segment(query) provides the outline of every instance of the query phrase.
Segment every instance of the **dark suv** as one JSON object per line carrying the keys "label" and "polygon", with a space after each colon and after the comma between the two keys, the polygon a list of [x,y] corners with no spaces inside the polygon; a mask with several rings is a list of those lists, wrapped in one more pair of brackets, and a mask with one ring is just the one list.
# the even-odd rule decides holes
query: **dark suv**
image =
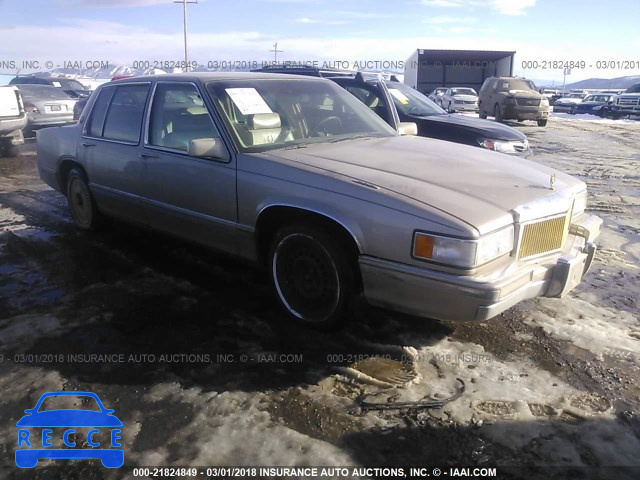
{"label": "dark suv", "polygon": [[549,114],[549,100],[537,91],[533,82],[524,78],[516,77],[489,77],[484,82],[479,93],[478,105],[480,118],[494,117],[497,122],[510,119],[521,121],[528,120],[535,120],[539,126],[546,126]]}
{"label": "dark suv", "polygon": [[34,75],[26,75],[24,76],[18,76],[12,79],[9,83],[11,85],[46,85],[61,88],[69,95],[74,98],[78,98],[87,97],[91,94],[91,90],[87,89],[86,87],[76,80],[62,77],[46,77]]}
{"label": "dark suv", "polygon": [[[394,128],[398,130],[401,123],[408,122],[417,124],[419,136],[428,137],[480,147],[513,155],[526,156],[531,154],[527,138],[523,133],[511,127],[494,122],[456,114],[449,114],[422,93],[398,81],[394,76],[390,76],[390,80],[383,80],[377,75],[372,75],[368,79],[361,73],[347,75],[342,72],[341,76],[327,76],[328,79],[337,83],[359,99]],[[279,73],[296,73],[289,69],[271,67],[255,71]],[[315,76],[324,76],[320,74],[304,73]]]}

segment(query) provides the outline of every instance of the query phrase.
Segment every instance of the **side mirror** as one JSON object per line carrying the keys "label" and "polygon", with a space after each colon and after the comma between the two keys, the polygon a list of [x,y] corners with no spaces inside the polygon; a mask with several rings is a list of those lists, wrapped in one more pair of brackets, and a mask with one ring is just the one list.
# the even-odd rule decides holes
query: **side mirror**
{"label": "side mirror", "polygon": [[202,158],[213,158],[226,161],[230,160],[230,156],[221,139],[211,138],[203,138],[199,139],[194,139],[189,142],[187,153],[190,156]]}
{"label": "side mirror", "polygon": [[32,414],[34,413],[34,409],[26,409],[23,411],[27,414]]}
{"label": "side mirror", "polygon": [[417,124],[413,122],[400,122],[398,125],[398,133],[403,136],[406,135],[417,136],[418,132]]}

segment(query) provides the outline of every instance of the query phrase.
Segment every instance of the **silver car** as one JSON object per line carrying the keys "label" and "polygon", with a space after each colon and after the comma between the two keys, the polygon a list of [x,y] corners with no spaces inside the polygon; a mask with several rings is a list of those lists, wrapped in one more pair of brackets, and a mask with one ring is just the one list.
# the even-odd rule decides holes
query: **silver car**
{"label": "silver car", "polygon": [[478,112],[478,96],[476,91],[473,88],[459,87],[449,88],[440,97],[439,101],[443,109],[450,113],[461,112]]}
{"label": "silver car", "polygon": [[44,85],[29,85],[17,85],[24,101],[24,105],[28,118],[28,123],[25,129],[25,136],[31,136],[35,129],[48,126],[69,124],[74,122],[73,113],[73,109],[77,100],[66,93],[61,89],[56,87]]}
{"label": "silver car", "polygon": [[577,285],[591,264],[602,220],[586,213],[587,186],[578,179],[529,161],[450,142],[398,134],[366,106],[335,83],[321,78],[257,73],[203,73],[131,78],[102,85],[94,92],[77,126],[45,129],[38,135],[38,168],[43,181],[67,196],[73,219],[81,229],[98,228],[104,216],[112,216],[182,237],[267,266],[277,301],[293,320],[325,328],[340,321],[353,296],[361,294],[372,304],[425,317],[449,320],[486,320],[527,298],[543,295],[559,298]]}

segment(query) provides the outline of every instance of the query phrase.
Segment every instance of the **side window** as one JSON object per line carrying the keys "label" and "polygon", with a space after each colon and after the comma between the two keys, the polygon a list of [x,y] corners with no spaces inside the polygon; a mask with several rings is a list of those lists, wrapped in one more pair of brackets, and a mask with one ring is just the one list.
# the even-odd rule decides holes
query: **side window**
{"label": "side window", "polygon": [[103,133],[102,137],[106,139],[137,143],[139,139],[146,101],[150,86],[148,85],[124,85],[116,87],[116,91],[110,103],[104,124]]}
{"label": "side window", "polygon": [[151,145],[181,150],[186,152],[191,140],[202,138],[219,138],[220,134],[214,125],[201,97],[195,85],[187,83],[158,83],[154,96],[151,112],[148,142]]}
{"label": "side window", "polygon": [[385,121],[388,121],[387,107],[384,101],[374,89],[357,86],[349,86],[345,89],[357,98]]}
{"label": "side window", "polygon": [[92,137],[102,137],[102,133],[107,109],[115,91],[115,87],[109,87],[107,88],[103,88],[100,93],[93,106],[90,117],[87,124],[86,133]]}

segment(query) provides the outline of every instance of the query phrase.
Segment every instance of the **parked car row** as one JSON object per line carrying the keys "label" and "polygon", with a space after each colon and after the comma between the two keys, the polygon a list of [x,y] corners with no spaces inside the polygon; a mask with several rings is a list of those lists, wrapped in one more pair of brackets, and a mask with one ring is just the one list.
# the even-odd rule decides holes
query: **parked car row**
{"label": "parked car row", "polygon": [[73,114],[75,105],[78,99],[87,99],[91,93],[81,83],[74,80],[60,77],[44,77],[32,75],[14,77],[8,86],[2,87],[0,99],[0,117],[5,117],[0,122],[0,156],[6,156],[15,154],[15,146],[24,143],[24,137],[32,137],[36,129],[49,126],[70,124],[74,122]]}
{"label": "parked car row", "polygon": [[[73,221],[82,229],[98,229],[105,216],[144,225],[256,262],[267,269],[275,297],[290,320],[322,328],[341,323],[352,300],[359,295],[374,305],[429,318],[464,321],[489,319],[525,299],[538,296],[561,297],[576,286],[591,265],[602,221],[586,212],[587,191],[584,182],[546,166],[479,148],[409,135],[419,129],[397,117],[382,120],[381,113],[393,114],[388,94],[399,101],[394,106],[413,118],[450,117],[425,97],[414,97],[411,89],[394,81],[367,82],[360,78],[329,79],[267,73],[204,73],[129,78],[101,85],[90,98],[76,126],[43,129],[38,136],[37,157],[40,178],[67,197]],[[435,116],[420,108],[437,109]]]}
{"label": "parked car row", "polygon": [[459,111],[476,111],[482,120],[492,116],[499,123],[505,120],[513,119],[518,121],[533,120],[540,126],[546,126],[549,113],[549,104],[548,93],[543,94],[537,91],[535,85],[527,79],[518,77],[489,77],[484,81],[478,94],[472,88],[435,88],[428,97],[450,112]]}
{"label": "parked car row", "polygon": [[640,116],[640,84],[635,84],[622,93],[607,92],[603,92],[588,94],[577,92],[571,92],[556,100],[553,106],[553,112],[563,112],[573,114],[590,114],[599,116],[605,118],[621,118],[625,116]]}

